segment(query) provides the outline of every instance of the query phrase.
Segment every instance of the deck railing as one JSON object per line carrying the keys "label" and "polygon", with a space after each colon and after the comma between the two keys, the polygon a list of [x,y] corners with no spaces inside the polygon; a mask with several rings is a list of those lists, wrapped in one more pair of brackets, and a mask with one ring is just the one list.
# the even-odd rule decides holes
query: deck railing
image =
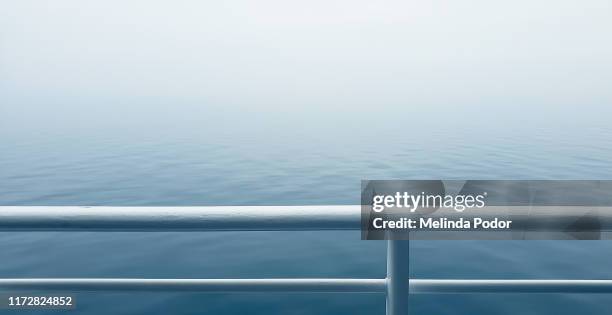
{"label": "deck railing", "polygon": [[[387,315],[406,315],[408,311],[408,293],[612,293],[612,280],[537,280],[409,279],[409,241],[389,240],[387,253],[387,278],[381,279],[310,278],[306,279],[160,279],[96,278],[11,278],[0,279],[0,291],[151,291],[239,292],[330,292],[353,293],[357,292],[385,294],[387,301]],[[52,207],[0,207],[0,231],[246,231],[307,230],[360,230],[360,206],[297,206],[233,207]]]}

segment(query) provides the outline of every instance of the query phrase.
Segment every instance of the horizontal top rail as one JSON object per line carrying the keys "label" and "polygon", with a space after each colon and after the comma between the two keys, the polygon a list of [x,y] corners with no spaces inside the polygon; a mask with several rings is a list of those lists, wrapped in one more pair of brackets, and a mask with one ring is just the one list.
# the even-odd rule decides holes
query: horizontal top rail
{"label": "horizontal top rail", "polygon": [[0,231],[257,231],[292,230],[358,230],[360,226],[360,206],[205,206],[183,207],[118,207],[96,206],[92,207],[72,206],[0,206]]}

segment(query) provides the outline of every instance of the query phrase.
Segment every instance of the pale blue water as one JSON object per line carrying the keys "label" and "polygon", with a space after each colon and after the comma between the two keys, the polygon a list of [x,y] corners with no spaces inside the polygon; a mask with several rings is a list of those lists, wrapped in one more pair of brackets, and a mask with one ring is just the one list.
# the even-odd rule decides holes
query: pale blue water
{"label": "pale blue water", "polygon": [[[433,118],[416,126],[403,123],[375,124],[381,117],[356,119],[332,112],[331,118],[319,119],[284,116],[235,120],[201,116],[197,121],[172,119],[168,122],[103,123],[91,126],[63,120],[58,126],[16,125],[3,129],[0,141],[0,205],[259,205],[358,204],[360,179],[489,179],[612,179],[612,130],[606,123],[573,125],[570,119],[558,124],[516,118],[506,124],[502,118],[491,123],[436,125]],[[0,233],[0,277],[180,277],[193,278],[288,277],[385,277],[385,242],[360,240],[359,232],[105,233]],[[411,275],[417,278],[557,278],[612,279],[612,243],[605,241],[423,241],[411,243]],[[366,294],[257,294],[77,293],[78,307],[71,314],[384,314],[384,296]],[[582,295],[465,294],[459,295],[410,295],[411,314],[607,314],[612,306],[610,295]]]}

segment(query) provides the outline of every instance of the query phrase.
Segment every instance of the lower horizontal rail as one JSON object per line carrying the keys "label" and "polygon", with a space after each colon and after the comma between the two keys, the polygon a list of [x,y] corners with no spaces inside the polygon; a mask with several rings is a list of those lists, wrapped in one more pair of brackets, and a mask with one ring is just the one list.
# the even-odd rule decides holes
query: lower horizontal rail
{"label": "lower horizontal rail", "polygon": [[426,280],[410,280],[410,292],[413,293],[612,293],[612,280],[505,280],[488,279],[486,280],[442,279],[436,280],[428,279]]}
{"label": "lower horizontal rail", "polygon": [[[206,292],[321,292],[386,293],[386,279],[380,279],[123,279],[101,278],[35,278],[31,279],[0,279],[0,291],[179,291]],[[514,280],[410,279],[410,293],[420,294],[425,293],[612,293],[612,280]]]}
{"label": "lower horizontal rail", "polygon": [[205,292],[354,292],[373,293],[385,291],[385,279],[379,279],[122,279],[100,278],[82,278],[78,279],[62,278],[40,278],[36,279],[0,279],[0,291],[34,291],[38,290],[47,291],[182,291]]}

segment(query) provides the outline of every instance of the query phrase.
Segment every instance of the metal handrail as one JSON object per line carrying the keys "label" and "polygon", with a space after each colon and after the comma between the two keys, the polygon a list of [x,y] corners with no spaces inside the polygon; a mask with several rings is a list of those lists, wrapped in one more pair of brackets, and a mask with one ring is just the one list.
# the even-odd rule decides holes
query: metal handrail
{"label": "metal handrail", "polygon": [[[0,279],[0,290],[115,291],[186,291],[209,292],[321,292],[384,293],[387,298],[387,315],[406,315],[408,311],[407,293],[612,293],[612,280],[523,280],[495,279],[409,279],[409,241],[389,240],[387,254],[387,277],[383,279],[165,279],[63,278]],[[0,207],[0,231],[239,231],[306,230],[358,230],[360,226],[360,206],[299,206],[177,207],[47,207]]]}
{"label": "metal handrail", "polygon": [[[25,291],[47,290],[52,291],[170,291],[213,292],[322,292],[345,293],[386,293],[387,279],[352,279],[330,278],[248,279],[153,279],[131,278],[30,278],[26,279],[16,278],[14,279],[0,279],[0,290]],[[529,280],[519,279],[515,280],[507,279],[409,279],[409,289],[411,294],[448,293],[602,293],[612,293],[612,280]]]}
{"label": "metal handrail", "polygon": [[61,206],[8,207],[4,206],[0,208],[0,231],[144,231],[224,231],[319,230],[360,230],[360,206],[226,206],[204,207],[82,207]]}
{"label": "metal handrail", "polygon": [[38,290],[61,291],[183,291],[206,292],[339,292],[381,293],[385,291],[385,279],[318,279],[314,278],[304,279],[148,279],[108,278],[39,278],[37,279],[0,279],[0,289],[9,290],[24,290],[29,291]]}

